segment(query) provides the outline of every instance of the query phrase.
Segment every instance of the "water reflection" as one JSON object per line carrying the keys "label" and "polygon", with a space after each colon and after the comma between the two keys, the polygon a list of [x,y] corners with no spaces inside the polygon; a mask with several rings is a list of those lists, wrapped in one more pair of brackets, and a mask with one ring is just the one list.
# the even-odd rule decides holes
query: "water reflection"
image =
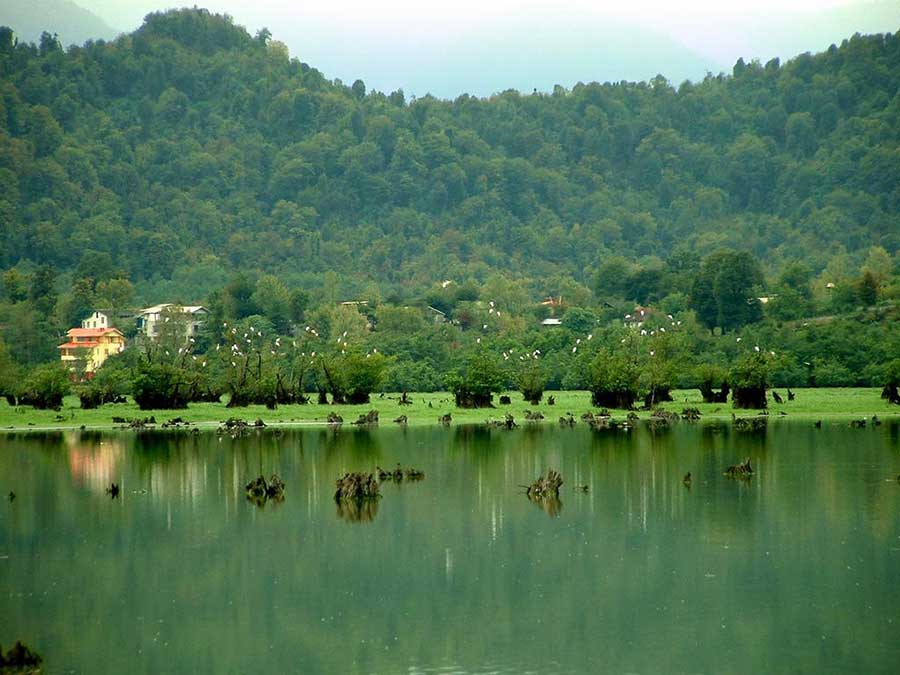
{"label": "water reflection", "polygon": [[[14,489],[18,497],[0,508],[0,627],[0,644],[24,638],[44,655],[48,672],[93,670],[101,652],[108,670],[127,672],[247,672],[262,665],[279,672],[507,671],[512,672],[769,672],[789,663],[810,672],[887,672],[899,659],[894,618],[900,602],[900,448],[896,421],[863,429],[772,420],[764,434],[737,433],[725,425],[678,423],[661,435],[641,425],[626,433],[549,425],[507,430],[482,427],[272,430],[241,436],[155,432],[7,435],[0,441],[0,495]],[[383,481],[378,500],[334,502],[336,477],[398,464],[425,471],[422,483]],[[285,479],[287,499],[262,509],[245,498],[248,479],[275,474]],[[528,503],[522,488],[549,467],[557,468],[566,480],[560,500]],[[722,472],[749,456],[754,470],[752,481],[727,480]],[[123,486],[119,499],[98,498],[112,481]]]}

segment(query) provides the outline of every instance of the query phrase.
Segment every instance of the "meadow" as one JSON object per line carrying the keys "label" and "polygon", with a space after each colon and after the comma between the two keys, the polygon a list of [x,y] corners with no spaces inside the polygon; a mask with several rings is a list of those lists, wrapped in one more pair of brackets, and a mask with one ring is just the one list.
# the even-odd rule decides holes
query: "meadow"
{"label": "meadow", "polygon": [[[440,416],[450,413],[453,424],[478,424],[500,419],[507,413],[512,414],[518,423],[525,424],[525,411],[540,412],[544,417],[543,423],[557,423],[560,416],[570,413],[578,417],[588,411],[598,411],[591,404],[589,391],[547,391],[539,406],[530,405],[518,392],[505,392],[511,399],[510,405],[500,405],[498,396],[494,397],[496,407],[487,409],[458,409],[450,392],[417,393],[409,394],[413,404],[400,406],[397,393],[373,394],[369,405],[320,405],[313,401],[304,405],[283,405],[274,410],[258,405],[228,409],[224,403],[196,403],[183,410],[141,410],[132,402],[121,404],[107,404],[95,409],[82,410],[77,396],[67,396],[60,411],[37,410],[27,406],[13,407],[0,401],[0,430],[87,428],[97,429],[114,427],[113,416],[128,419],[154,417],[159,424],[176,417],[200,426],[212,427],[233,416],[250,421],[261,419],[268,425],[325,424],[328,413],[337,413],[347,425],[372,409],[378,411],[381,425],[390,424],[401,415],[406,415],[409,425],[436,425]],[[778,418],[829,419],[848,419],[866,417],[900,417],[900,407],[891,405],[881,399],[879,388],[805,388],[793,390],[796,395],[795,401],[787,401],[786,389],[778,391],[785,400],[783,404],[774,403],[770,392],[768,413]],[[703,419],[728,419],[732,416],[756,416],[759,411],[733,409],[731,404],[704,404],[698,390],[677,390],[673,392],[674,401],[661,404],[662,409],[679,412],[686,407],[698,408]],[[649,417],[652,411],[636,411],[641,418]],[[624,417],[628,411],[614,410],[614,416]],[[556,400],[553,406],[548,403],[550,395]]]}

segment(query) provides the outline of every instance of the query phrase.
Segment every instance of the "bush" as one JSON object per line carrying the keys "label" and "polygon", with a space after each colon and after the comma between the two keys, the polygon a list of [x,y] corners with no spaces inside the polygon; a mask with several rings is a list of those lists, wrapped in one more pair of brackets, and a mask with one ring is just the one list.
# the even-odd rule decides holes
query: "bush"
{"label": "bush", "polygon": [[365,354],[355,350],[348,353],[323,358],[321,362],[323,381],[331,395],[334,404],[365,404],[369,402],[371,393],[379,388],[389,362],[388,358],[378,352]]}
{"label": "bush", "polygon": [[515,378],[515,382],[516,386],[523,396],[524,400],[534,405],[538,405],[543,397],[544,390],[546,385],[547,377],[545,369],[538,359],[526,356],[524,361]]}
{"label": "bush", "polygon": [[883,378],[885,383],[881,396],[890,403],[900,405],[900,391],[897,390],[900,388],[900,359],[896,359],[885,365]]}
{"label": "bush", "polygon": [[638,396],[640,373],[638,366],[634,358],[619,350],[615,351],[606,349],[599,352],[591,362],[588,368],[589,386],[592,396],[592,404],[598,407],[628,409],[632,408]]}
{"label": "bush", "polygon": [[769,361],[765,353],[759,352],[750,352],[741,357],[732,369],[729,378],[733,387],[732,400],[734,408],[761,409],[767,408],[767,389],[769,385],[770,369]]}
{"label": "bush", "polygon": [[182,409],[187,407],[189,385],[183,369],[169,364],[144,362],[138,366],[133,385],[133,397],[141,410],[168,409]]}
{"label": "bush", "polygon": [[497,358],[489,354],[483,348],[470,355],[463,366],[450,373],[446,379],[446,384],[449,390],[454,394],[457,407],[466,408],[477,408],[492,407],[492,395],[503,390],[506,383],[506,376]]}
{"label": "bush", "polygon": [[122,402],[130,389],[130,379],[127,371],[105,365],[96,372],[91,380],[77,389],[82,409],[92,409],[107,403]]}
{"label": "bush", "polygon": [[20,404],[32,406],[39,409],[57,409],[61,407],[64,396],[70,393],[71,389],[70,373],[67,367],[57,362],[36,367],[30,374],[23,384],[19,400]]}

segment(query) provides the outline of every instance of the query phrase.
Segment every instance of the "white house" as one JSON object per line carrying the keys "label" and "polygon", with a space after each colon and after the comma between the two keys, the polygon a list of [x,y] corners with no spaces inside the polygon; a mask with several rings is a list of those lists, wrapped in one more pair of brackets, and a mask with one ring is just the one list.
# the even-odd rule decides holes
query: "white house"
{"label": "white house", "polygon": [[107,329],[111,327],[109,316],[101,311],[95,311],[87,318],[81,321],[81,325],[83,329]]}
{"label": "white house", "polygon": [[559,318],[550,317],[545,319],[541,323],[542,326],[547,327],[561,326],[562,322]]}
{"label": "white house", "polygon": [[150,338],[157,338],[160,333],[160,324],[166,320],[164,314],[167,309],[169,313],[180,310],[186,321],[186,338],[196,335],[209,312],[204,306],[181,306],[170,303],[165,303],[143,309],[138,313],[137,322],[138,331]]}

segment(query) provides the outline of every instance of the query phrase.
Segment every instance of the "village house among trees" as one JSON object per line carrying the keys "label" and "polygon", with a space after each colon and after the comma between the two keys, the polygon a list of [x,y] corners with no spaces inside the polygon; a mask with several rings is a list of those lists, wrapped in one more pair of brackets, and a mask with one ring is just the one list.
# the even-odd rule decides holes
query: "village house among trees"
{"label": "village house among trees", "polygon": [[73,328],[67,331],[68,341],[58,347],[61,361],[69,366],[71,370],[77,373],[82,366],[85,377],[90,377],[99,369],[109,356],[119,353],[125,349],[125,335],[115,327],[109,326],[109,320],[107,315],[101,312],[95,311],[87,319],[83,320],[81,328]]}

